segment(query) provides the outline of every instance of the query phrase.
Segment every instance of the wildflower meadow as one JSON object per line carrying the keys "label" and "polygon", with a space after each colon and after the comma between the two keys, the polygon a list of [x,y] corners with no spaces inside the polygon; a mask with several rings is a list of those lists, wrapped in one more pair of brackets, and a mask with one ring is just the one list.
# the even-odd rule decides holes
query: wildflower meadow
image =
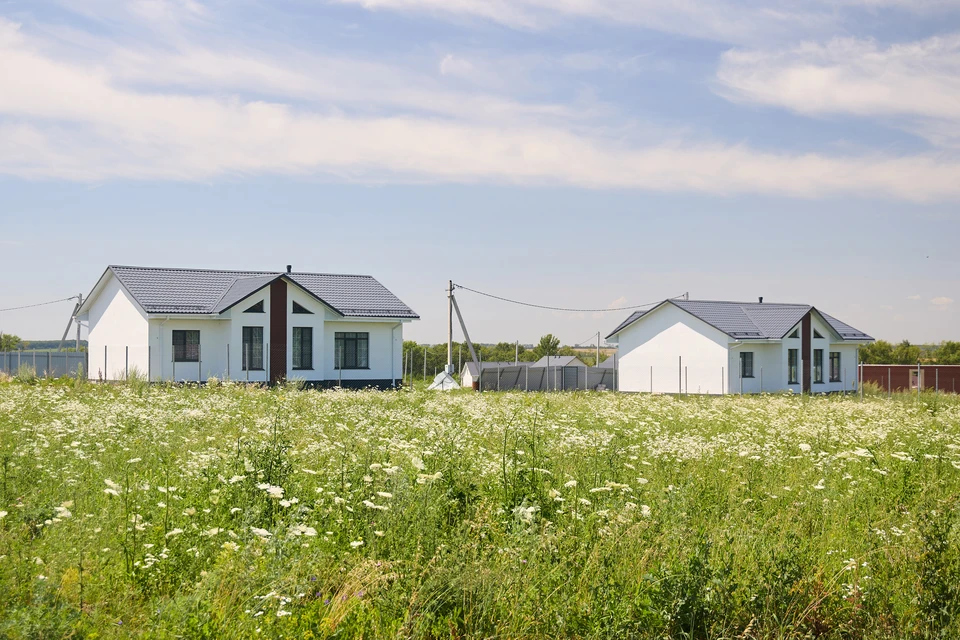
{"label": "wildflower meadow", "polygon": [[960,524],[960,400],[948,396],[682,397],[577,392],[560,394],[306,391],[290,387],[267,389],[213,381],[201,387],[110,385],[38,380],[0,382],[0,636],[12,638],[557,638],[960,638]]}

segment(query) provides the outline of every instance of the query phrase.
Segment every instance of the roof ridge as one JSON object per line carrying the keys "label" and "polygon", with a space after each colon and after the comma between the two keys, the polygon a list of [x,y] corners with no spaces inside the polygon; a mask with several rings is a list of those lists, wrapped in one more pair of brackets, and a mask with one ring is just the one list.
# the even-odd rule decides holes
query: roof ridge
{"label": "roof ridge", "polygon": [[235,274],[245,274],[249,277],[267,275],[283,275],[294,276],[299,275],[318,276],[375,278],[368,274],[344,273],[304,272],[269,271],[253,270],[221,269],[184,267],[163,267],[128,265],[119,265],[113,264],[108,267],[110,269],[132,269],[158,271],[197,272],[212,273]]}
{"label": "roof ridge", "polygon": [[717,300],[695,299],[685,300],[683,299],[671,298],[666,301],[675,302],[687,302],[710,303],[761,306],[789,306],[810,307],[813,306],[805,303],[762,302],[752,302],[728,300]]}

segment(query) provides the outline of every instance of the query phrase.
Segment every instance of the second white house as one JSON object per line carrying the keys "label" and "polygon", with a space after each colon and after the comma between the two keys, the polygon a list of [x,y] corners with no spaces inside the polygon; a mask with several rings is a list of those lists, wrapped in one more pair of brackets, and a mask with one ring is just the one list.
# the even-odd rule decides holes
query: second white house
{"label": "second white house", "polygon": [[121,380],[135,369],[153,381],[198,381],[213,377],[273,383],[294,377],[320,386],[379,387],[397,386],[402,378],[403,325],[418,318],[417,314],[371,276],[293,272],[289,265],[285,272],[235,271],[108,266],[76,315],[88,328],[90,379]]}
{"label": "second white house", "polygon": [[761,299],[755,303],[669,299],[650,309],[633,313],[608,336],[607,341],[617,344],[618,390],[634,392],[712,394],[774,392],[789,390],[807,393],[851,391],[857,389],[857,371],[859,346],[874,341],[870,336],[806,304],[764,303]]}

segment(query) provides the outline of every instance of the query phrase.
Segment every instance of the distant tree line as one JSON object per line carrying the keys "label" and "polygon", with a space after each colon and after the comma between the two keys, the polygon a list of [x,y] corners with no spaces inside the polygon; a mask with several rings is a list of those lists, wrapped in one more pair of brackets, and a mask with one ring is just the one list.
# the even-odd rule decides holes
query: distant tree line
{"label": "distant tree line", "polygon": [[905,340],[895,345],[882,339],[860,348],[860,359],[866,364],[915,364],[919,362],[934,364],[960,364],[960,342],[950,341],[945,341],[937,345],[914,345]]}
{"label": "distant tree line", "polygon": [[[522,345],[517,346],[516,343],[500,342],[493,345],[473,344],[479,358],[486,362],[514,362],[515,357],[521,362],[535,362],[546,356],[576,356],[589,366],[597,365],[595,353],[560,345],[560,340],[551,334],[547,334],[541,337],[537,345],[529,349]],[[407,358],[412,358],[412,372],[415,377],[423,377],[425,362],[428,379],[443,370],[447,363],[447,344],[423,345],[413,341],[403,341],[404,366],[411,366]],[[453,342],[453,363],[457,373],[459,373],[458,365],[462,367],[472,360],[466,342]],[[606,358],[601,353],[601,362]]]}
{"label": "distant tree line", "polygon": [[[27,341],[23,340],[18,336],[13,334],[4,333],[0,335],[0,352],[15,351],[50,351],[57,350],[60,344],[60,340]],[[64,342],[64,351],[76,352],[76,343],[75,339],[69,339]],[[80,352],[86,351],[87,340],[81,340]]]}

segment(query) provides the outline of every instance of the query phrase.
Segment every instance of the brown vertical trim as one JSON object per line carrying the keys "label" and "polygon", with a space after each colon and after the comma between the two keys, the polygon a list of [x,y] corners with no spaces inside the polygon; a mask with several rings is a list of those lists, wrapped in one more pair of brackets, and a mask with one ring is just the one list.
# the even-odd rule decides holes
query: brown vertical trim
{"label": "brown vertical trim", "polygon": [[278,279],[271,283],[270,288],[270,377],[271,384],[275,384],[287,377],[286,367],[287,363],[287,282],[282,279]]}
{"label": "brown vertical trim", "polygon": [[803,372],[802,373],[802,392],[809,393],[811,389],[812,371],[812,354],[811,350],[812,344],[812,328],[811,313],[809,312],[802,318],[801,325],[801,355]]}

